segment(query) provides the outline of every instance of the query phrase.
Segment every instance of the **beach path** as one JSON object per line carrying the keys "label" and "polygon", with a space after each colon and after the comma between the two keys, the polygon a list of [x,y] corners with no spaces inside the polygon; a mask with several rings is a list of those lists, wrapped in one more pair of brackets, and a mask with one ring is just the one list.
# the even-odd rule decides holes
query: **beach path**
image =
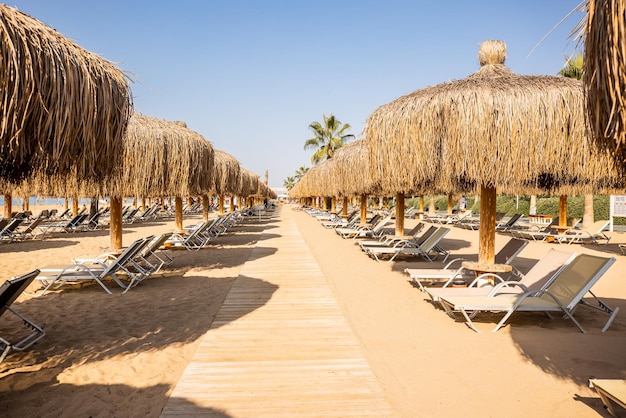
{"label": "beach path", "polygon": [[278,210],[269,221],[249,260],[245,263],[208,332],[204,335],[193,358],[170,396],[161,416],[272,417],[313,416],[318,417],[361,416],[386,417],[394,415],[355,335],[346,320],[321,269],[298,230],[291,210]]}

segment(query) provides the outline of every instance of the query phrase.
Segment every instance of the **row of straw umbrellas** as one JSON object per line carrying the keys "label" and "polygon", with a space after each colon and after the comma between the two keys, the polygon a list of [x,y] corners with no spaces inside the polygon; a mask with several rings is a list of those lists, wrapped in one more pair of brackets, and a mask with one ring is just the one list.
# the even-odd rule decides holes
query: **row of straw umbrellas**
{"label": "row of straw umbrellas", "polygon": [[581,81],[557,76],[528,76],[516,74],[504,65],[507,52],[505,42],[491,40],[481,43],[478,55],[479,69],[468,77],[418,90],[379,107],[368,117],[362,138],[341,148],[332,159],[312,168],[290,192],[290,197],[303,198],[318,196],[343,197],[345,206],[349,197],[360,196],[362,220],[365,213],[367,196],[396,196],[396,234],[403,235],[404,195],[445,194],[480,194],[479,264],[494,264],[496,193],[529,195],[543,193],[559,195],[624,192],[623,169],[610,147],[597,147],[586,118],[585,89]]}
{"label": "row of straw umbrellas", "polygon": [[252,172],[243,168],[233,156],[215,149],[201,134],[187,128],[184,122],[163,120],[135,113],[127,75],[107,60],[82,48],[38,20],[9,6],[0,4],[0,100],[0,187],[5,197],[5,210],[10,207],[11,195],[61,197],[109,197],[111,204],[111,249],[122,248],[122,202],[125,197],[153,198],[174,197],[176,208],[176,229],[182,229],[182,197],[201,197],[204,204],[204,218],[208,216],[209,196],[219,196],[222,212],[225,196],[246,199],[276,197],[274,192]]}

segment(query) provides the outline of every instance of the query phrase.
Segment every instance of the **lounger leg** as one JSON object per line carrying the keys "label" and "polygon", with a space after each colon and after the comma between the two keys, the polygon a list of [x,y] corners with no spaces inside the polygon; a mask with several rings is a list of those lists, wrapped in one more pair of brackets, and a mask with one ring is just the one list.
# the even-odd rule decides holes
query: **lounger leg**
{"label": "lounger leg", "polygon": [[[473,323],[473,322],[468,314],[465,309],[461,308],[460,311],[462,313],[466,320],[466,325],[473,330],[478,333],[482,332],[476,328]],[[494,331],[496,330],[498,329],[494,329]]]}
{"label": "lounger leg", "polygon": [[8,354],[11,349],[11,343],[1,337],[0,338],[0,345],[4,345],[4,347],[1,354],[0,355],[0,364]]}

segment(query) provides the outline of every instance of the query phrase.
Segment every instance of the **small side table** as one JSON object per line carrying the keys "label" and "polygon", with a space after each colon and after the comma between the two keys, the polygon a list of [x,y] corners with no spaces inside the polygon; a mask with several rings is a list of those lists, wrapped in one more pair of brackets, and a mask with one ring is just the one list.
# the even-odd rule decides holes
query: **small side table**
{"label": "small side table", "polygon": [[[498,274],[499,273],[507,273],[512,271],[512,266],[507,264],[481,264],[477,262],[469,261],[464,261],[461,265],[466,269],[474,271],[477,277],[483,274],[488,273]],[[494,281],[491,277],[487,279],[491,285],[494,285]]]}
{"label": "small side table", "polygon": [[562,235],[567,231],[574,228],[571,226],[565,226],[557,225],[553,225],[549,228],[555,229],[559,235]]}

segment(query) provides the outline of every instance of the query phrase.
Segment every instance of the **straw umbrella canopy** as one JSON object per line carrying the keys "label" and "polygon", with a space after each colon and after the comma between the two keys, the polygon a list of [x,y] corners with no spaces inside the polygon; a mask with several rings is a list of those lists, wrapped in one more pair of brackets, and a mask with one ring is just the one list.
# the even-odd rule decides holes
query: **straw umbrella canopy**
{"label": "straw umbrella canopy", "polygon": [[[214,162],[214,151],[212,145],[200,134],[187,128],[185,123],[177,121],[168,121],[135,113],[130,119],[124,145],[124,163],[116,180],[111,182],[107,191],[109,195],[119,198],[126,196],[154,197],[163,196],[174,196],[176,201],[175,223],[178,229],[182,229],[182,197],[200,195],[211,188],[213,180]],[[115,233],[112,226],[111,233]],[[116,242],[112,235],[112,242]]]}
{"label": "straw umbrella canopy", "polygon": [[416,91],[379,108],[368,119],[365,130],[373,163],[379,177],[399,189],[414,187],[411,182],[421,178],[438,189],[481,189],[479,264],[492,264],[494,259],[495,233],[495,206],[496,188],[522,189],[534,187],[548,191],[567,185],[581,184],[579,188],[593,190],[599,182],[614,181],[615,175],[607,154],[600,154],[592,144],[587,133],[584,114],[584,93],[581,81],[562,77],[517,75],[505,66],[506,46],[502,41],[487,41],[481,44],[479,55],[480,69],[469,77]]}
{"label": "straw umbrella canopy", "polygon": [[122,153],[122,143],[132,104],[127,77],[111,63],[73,43],[45,24],[11,7],[0,5],[0,101],[0,177],[13,181],[19,181],[38,169],[48,173],[70,174],[82,179],[104,179],[118,163]]}
{"label": "straw umbrella canopy", "polygon": [[214,151],[211,143],[198,133],[187,128],[184,123],[164,120],[135,113],[130,118],[124,143],[123,164],[117,178],[107,186],[105,191],[108,195],[149,197],[172,196],[184,197],[199,195],[212,187],[214,172]]}
{"label": "straw umbrella canopy", "polygon": [[588,0],[586,5],[587,11],[587,16],[585,28],[585,56],[583,78],[587,91],[587,110],[594,137],[602,147],[607,147],[613,151],[622,168],[626,170],[626,11],[626,0]]}

